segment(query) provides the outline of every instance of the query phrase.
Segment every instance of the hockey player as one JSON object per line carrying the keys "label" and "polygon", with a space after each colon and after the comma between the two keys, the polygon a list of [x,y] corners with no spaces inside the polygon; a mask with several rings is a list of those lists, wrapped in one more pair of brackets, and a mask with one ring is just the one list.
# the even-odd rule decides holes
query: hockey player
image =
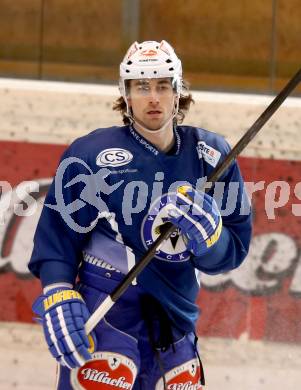
{"label": "hockey player", "polygon": [[[114,388],[154,390],[165,389],[200,389],[205,379],[196,345],[195,326],[199,311],[195,301],[199,290],[198,273],[216,274],[229,271],[239,266],[247,255],[251,234],[250,208],[244,193],[244,184],[236,161],[227,169],[215,187],[207,194],[198,190],[216,166],[229,152],[229,146],[221,136],[203,129],[180,125],[193,99],[182,80],[182,66],[172,47],[166,42],[147,41],[130,47],[120,66],[120,97],[114,107],[123,114],[124,126],[99,129],[77,140],[65,151],[46,200],[35,235],[33,252],[29,265],[30,271],[42,281],[43,293],[34,303],[33,308],[43,325],[45,336],[50,352],[59,363],[58,389],[107,389]],[[90,335],[85,334],[84,326],[91,313],[120,282],[129,269],[139,260],[160,234],[162,227],[168,220],[177,226],[177,231],[159,248],[153,260],[115,304]]]}

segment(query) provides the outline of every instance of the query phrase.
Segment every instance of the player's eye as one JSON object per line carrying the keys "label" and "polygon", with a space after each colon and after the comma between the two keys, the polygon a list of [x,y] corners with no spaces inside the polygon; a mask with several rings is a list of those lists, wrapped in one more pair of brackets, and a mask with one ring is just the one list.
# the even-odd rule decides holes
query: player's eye
{"label": "player's eye", "polygon": [[164,92],[168,91],[172,89],[170,84],[160,84],[158,87],[158,91]]}
{"label": "player's eye", "polygon": [[150,86],[147,84],[142,84],[137,86],[137,91],[141,93],[145,93],[150,91]]}

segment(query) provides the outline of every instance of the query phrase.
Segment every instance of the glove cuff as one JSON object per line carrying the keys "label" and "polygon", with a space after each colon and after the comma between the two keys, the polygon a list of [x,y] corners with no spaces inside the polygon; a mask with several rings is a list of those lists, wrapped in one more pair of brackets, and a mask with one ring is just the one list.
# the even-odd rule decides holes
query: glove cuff
{"label": "glove cuff", "polygon": [[32,309],[34,313],[41,317],[47,312],[57,306],[67,302],[82,301],[84,304],[84,301],[80,293],[67,287],[61,287],[55,288],[50,290],[45,294],[40,295],[33,304]]}
{"label": "glove cuff", "polygon": [[61,282],[59,283],[55,283],[48,285],[43,288],[43,291],[44,295],[48,294],[51,290],[58,289],[56,290],[65,288],[72,289],[73,287],[74,286],[70,283],[65,282]]}
{"label": "glove cuff", "polygon": [[53,290],[50,290],[46,297],[44,295],[43,304],[45,313],[46,312],[50,310],[63,303],[81,300],[83,302],[84,302],[83,298],[79,292],[71,289],[65,288],[61,289],[60,287],[60,289],[53,292]]}

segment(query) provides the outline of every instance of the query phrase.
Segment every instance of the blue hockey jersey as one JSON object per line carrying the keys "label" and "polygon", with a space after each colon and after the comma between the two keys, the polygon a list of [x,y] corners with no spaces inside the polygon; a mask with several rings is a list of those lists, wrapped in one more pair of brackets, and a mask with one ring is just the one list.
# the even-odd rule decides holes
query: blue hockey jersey
{"label": "blue hockey jersey", "polygon": [[[166,202],[179,185],[188,184],[201,188],[205,179],[231,150],[223,137],[203,129],[186,126],[177,126],[174,130],[176,143],[170,152],[164,154],[151,144],[130,126],[124,126],[96,130],[72,143],[65,152],[47,196],[34,238],[34,247],[29,267],[32,273],[41,279],[43,285],[64,281],[74,283],[83,263],[89,263],[101,267],[110,267],[124,274],[138,261],[159,235],[167,217]],[[220,239],[205,256],[198,258],[187,251],[184,241],[179,231],[172,235],[160,249],[152,261],[138,278],[138,284],[162,303],[171,318],[185,330],[192,330],[199,312],[195,302],[199,287],[197,270],[210,274],[226,272],[239,266],[247,254],[251,236],[251,213],[238,165],[235,160],[208,194],[214,196],[222,212],[223,227]]]}

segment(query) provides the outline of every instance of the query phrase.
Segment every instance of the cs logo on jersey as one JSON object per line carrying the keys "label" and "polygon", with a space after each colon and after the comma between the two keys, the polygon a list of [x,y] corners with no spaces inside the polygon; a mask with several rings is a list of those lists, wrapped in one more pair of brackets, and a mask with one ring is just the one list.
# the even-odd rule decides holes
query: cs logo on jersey
{"label": "cs logo on jersey", "polygon": [[109,148],[111,149],[106,149],[99,153],[96,159],[96,164],[101,167],[109,167],[107,166],[116,167],[126,165],[132,161],[133,157],[132,153],[127,150],[119,148]]}
{"label": "cs logo on jersey", "polygon": [[[162,228],[167,221],[168,214],[167,211],[171,202],[175,202],[175,194],[169,193],[164,195],[154,202],[151,206],[148,214],[143,221],[141,232],[142,241],[147,250],[159,236],[162,232]],[[182,236],[177,229],[176,232],[171,235],[169,239],[164,242],[161,247],[156,253],[155,257],[161,260],[168,261],[188,261],[191,255],[187,249]]]}

